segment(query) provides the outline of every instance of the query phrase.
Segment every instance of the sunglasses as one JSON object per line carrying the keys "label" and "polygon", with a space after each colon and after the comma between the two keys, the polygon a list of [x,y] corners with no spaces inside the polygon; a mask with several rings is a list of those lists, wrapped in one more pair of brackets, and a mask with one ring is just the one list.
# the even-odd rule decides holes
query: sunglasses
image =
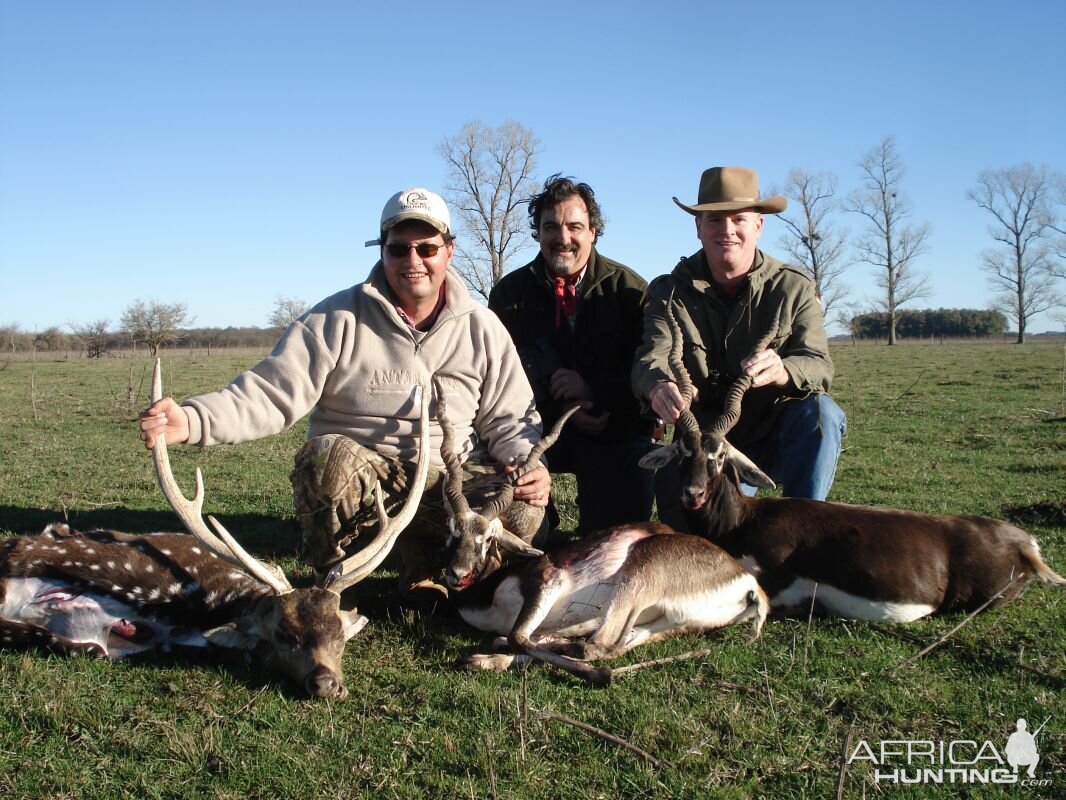
{"label": "sunglasses", "polygon": [[425,259],[435,257],[443,245],[429,243],[409,244],[391,243],[385,245],[385,249],[391,256],[399,258],[404,257],[409,253],[410,249],[414,249],[419,257]]}

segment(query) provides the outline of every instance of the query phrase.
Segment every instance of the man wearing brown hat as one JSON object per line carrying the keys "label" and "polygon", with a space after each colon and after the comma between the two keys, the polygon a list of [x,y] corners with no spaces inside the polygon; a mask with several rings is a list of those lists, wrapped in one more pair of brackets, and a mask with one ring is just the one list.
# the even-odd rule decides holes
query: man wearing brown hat
{"label": "man wearing brown hat", "polygon": [[[759,197],[757,173],[742,167],[713,167],[702,173],[697,204],[674,203],[693,216],[701,249],[651,283],[642,344],[633,368],[633,388],[665,422],[675,422],[684,406],[667,359],[672,339],[665,312],[670,299],[685,337],[684,359],[697,391],[693,410],[702,426],[721,411],[725,391],[741,374],[752,378],[752,387],[744,397],[740,420],[730,433],[729,440],[783,487],[784,495],[824,499],[832,484],[846,422],[843,412],[828,395],[833,372],[821,308],[814,283],[807,274],[762,252],[757,246],[764,224],[763,214],[778,214],[786,208],[787,200],[782,196]],[[661,520],[685,528],[670,509],[677,506],[676,472],[660,472],[657,495]],[[770,348],[751,353],[758,340],[770,328],[780,307],[780,329]]]}

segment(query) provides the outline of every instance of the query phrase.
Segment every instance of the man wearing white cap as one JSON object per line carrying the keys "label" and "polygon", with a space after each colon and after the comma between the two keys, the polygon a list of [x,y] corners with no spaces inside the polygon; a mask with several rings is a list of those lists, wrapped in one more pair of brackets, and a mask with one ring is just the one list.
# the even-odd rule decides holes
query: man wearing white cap
{"label": "man wearing white cap", "polygon": [[[393,506],[403,500],[406,481],[415,460],[419,411],[411,387],[436,375],[447,394],[449,418],[455,429],[455,446],[462,462],[472,457],[505,465],[522,461],[541,434],[540,423],[529,384],[509,335],[492,312],[473,301],[459,276],[449,267],[455,248],[448,208],[440,196],[419,187],[392,195],[382,213],[378,237],[366,244],[380,246],[381,257],[365,280],[318,303],[284,332],[271,354],[220,391],[176,402],[166,397],[141,414],[141,437],[150,448],[159,434],[169,443],[214,444],[243,442],[281,432],[309,413],[308,441],[296,456],[292,479],[295,507],[303,530],[304,559],[321,572],[341,560],[357,539],[360,526],[375,519],[372,497],[379,482]],[[443,536],[427,535],[414,523],[396,543],[402,589],[438,588],[433,582],[443,563]],[[551,482],[547,470],[541,467],[520,478],[515,497],[541,509],[547,505]],[[438,533],[443,533],[439,492],[426,488],[420,518],[432,517]],[[435,484],[441,467],[439,427],[434,422],[431,485]]]}
{"label": "man wearing white cap", "polygon": [[[764,253],[757,247],[766,214],[778,214],[788,206],[784,196],[760,197],[756,172],[742,167],[713,167],[702,172],[697,203],[690,206],[673,199],[680,208],[695,217],[695,229],[702,248],[650,284],[642,343],[634,362],[633,388],[663,420],[675,423],[684,405],[668,361],[672,335],[665,316],[670,302],[685,336],[684,361],[697,391],[693,411],[702,426],[721,412],[725,395],[735,379],[743,375],[752,378],[752,389],[744,395],[740,419],[729,435],[729,441],[783,486],[784,495],[824,499],[832,484],[846,422],[844,413],[828,394],[833,373],[821,308],[814,283],[807,274]],[[680,516],[676,470],[661,470],[656,483],[660,519],[683,530],[686,525]],[[779,311],[780,330],[769,348],[752,353],[755,344],[770,327]]]}

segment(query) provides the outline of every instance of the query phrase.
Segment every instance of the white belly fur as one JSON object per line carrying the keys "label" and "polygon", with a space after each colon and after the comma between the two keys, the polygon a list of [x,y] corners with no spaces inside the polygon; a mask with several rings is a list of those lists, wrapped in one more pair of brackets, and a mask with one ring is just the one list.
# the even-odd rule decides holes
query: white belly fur
{"label": "white belly fur", "polygon": [[851,619],[892,622],[910,622],[928,615],[935,611],[935,607],[927,604],[913,604],[873,600],[850,594],[827,584],[819,584],[804,578],[799,578],[771,600],[771,606],[776,609],[801,608],[809,607],[812,595],[817,603],[832,615]]}

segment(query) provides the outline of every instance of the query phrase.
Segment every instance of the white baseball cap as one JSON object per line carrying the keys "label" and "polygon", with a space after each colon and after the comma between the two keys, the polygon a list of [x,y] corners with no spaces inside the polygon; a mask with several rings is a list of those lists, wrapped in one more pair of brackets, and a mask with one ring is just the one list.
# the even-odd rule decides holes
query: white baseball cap
{"label": "white baseball cap", "polygon": [[383,243],[385,232],[398,223],[409,220],[417,220],[429,224],[447,237],[451,235],[450,214],[445,201],[438,195],[424,188],[414,187],[397,192],[387,201],[382,212],[380,224],[380,237],[366,242],[365,246],[375,246]]}

